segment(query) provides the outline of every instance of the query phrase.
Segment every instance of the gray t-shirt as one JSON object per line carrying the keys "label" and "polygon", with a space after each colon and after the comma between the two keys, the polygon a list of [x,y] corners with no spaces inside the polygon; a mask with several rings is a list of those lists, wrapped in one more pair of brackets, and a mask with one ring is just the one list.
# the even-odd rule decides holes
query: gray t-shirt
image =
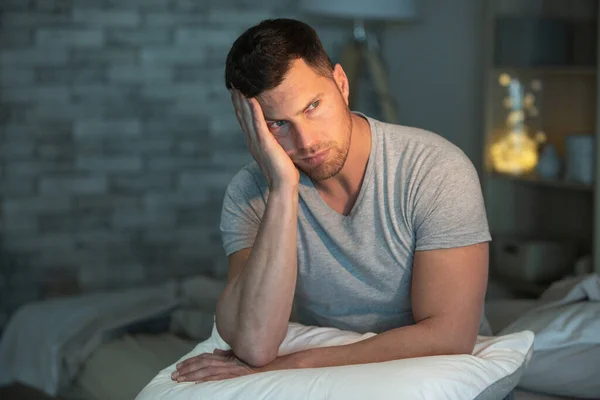
{"label": "gray t-shirt", "polygon": [[[411,305],[411,283],[414,251],[459,247],[491,240],[478,176],[471,162],[460,149],[439,135],[420,129],[384,123],[357,113],[367,119],[371,129],[371,150],[360,192],[349,216],[344,216],[331,209],[321,197],[307,176],[300,172],[298,224],[298,273],[294,304],[298,322],[308,325],[327,326],[359,332],[381,332],[414,323]],[[258,164],[252,163],[243,168],[230,182],[224,200],[220,227],[226,256],[252,245],[265,209],[268,196],[268,186]],[[479,333],[489,334],[484,317]]]}

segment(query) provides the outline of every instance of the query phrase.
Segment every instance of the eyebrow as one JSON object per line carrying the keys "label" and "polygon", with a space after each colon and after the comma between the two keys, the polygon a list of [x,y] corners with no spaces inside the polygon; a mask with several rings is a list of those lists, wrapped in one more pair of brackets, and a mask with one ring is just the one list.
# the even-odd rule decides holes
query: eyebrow
{"label": "eyebrow", "polygon": [[[298,115],[302,113],[311,105],[320,98],[324,96],[324,93],[321,92],[314,96],[300,111],[294,115]],[[281,120],[282,119],[277,119],[266,117],[268,116],[264,115],[265,120],[268,121],[272,122]]]}

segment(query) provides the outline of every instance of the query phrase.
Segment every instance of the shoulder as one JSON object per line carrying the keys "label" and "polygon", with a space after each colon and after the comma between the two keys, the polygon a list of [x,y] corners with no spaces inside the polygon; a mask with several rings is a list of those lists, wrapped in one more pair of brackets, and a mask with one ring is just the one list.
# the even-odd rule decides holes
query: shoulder
{"label": "shoulder", "polygon": [[431,170],[439,170],[474,169],[472,162],[460,148],[439,134],[423,129],[409,126],[386,123],[372,119],[372,123],[380,137],[381,149],[386,157],[398,158],[398,167],[405,172],[425,172]]}
{"label": "shoulder", "polygon": [[228,185],[227,192],[231,195],[241,195],[249,199],[258,196],[263,197],[266,193],[268,186],[267,182],[260,168],[256,162],[251,162],[240,169],[232,178]]}

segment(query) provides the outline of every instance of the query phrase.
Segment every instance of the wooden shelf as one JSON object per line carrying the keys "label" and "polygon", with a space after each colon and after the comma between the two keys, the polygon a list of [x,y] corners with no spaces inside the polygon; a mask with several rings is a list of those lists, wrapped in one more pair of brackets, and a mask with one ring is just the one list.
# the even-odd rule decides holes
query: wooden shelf
{"label": "wooden shelf", "polygon": [[498,179],[510,180],[524,183],[557,188],[564,189],[593,192],[594,187],[592,185],[564,180],[550,180],[542,178],[536,175],[517,176],[493,172],[489,172],[486,174],[489,178]]}
{"label": "wooden shelf", "polygon": [[[516,176],[498,173],[492,169],[489,147],[506,135],[509,101],[514,94],[499,77],[504,73],[520,81],[524,95],[532,94],[538,117],[523,121],[534,132],[544,132],[547,143],[554,145],[564,167],[567,161],[567,139],[569,135],[590,134],[600,140],[600,6],[599,0],[540,1],[486,0],[484,4],[483,43],[484,63],[483,139],[480,155],[483,161],[482,188],[490,230],[507,235],[546,236],[565,236],[577,240],[585,251],[592,253],[595,272],[600,273],[600,202],[595,197],[596,187],[600,188],[600,173],[595,174],[594,180],[588,184],[567,180],[566,174],[559,174],[557,179],[544,179],[535,172],[527,176]],[[506,284],[533,295],[538,294],[544,288],[511,280]],[[600,159],[600,146],[597,140],[592,151],[596,159]],[[521,33],[516,33],[519,26],[523,29]]]}
{"label": "wooden shelf", "polygon": [[490,71],[495,75],[502,73],[511,73],[509,72],[520,73],[530,75],[553,75],[570,76],[568,75],[577,76],[588,76],[592,77],[597,75],[597,68],[594,66],[568,66],[546,67],[514,67],[508,66],[504,67],[500,66],[493,66],[495,67]]}

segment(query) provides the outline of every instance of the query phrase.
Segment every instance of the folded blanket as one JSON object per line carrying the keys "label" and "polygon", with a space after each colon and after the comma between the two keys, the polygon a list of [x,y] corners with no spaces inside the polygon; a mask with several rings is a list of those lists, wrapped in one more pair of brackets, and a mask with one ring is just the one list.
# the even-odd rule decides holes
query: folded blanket
{"label": "folded blanket", "polygon": [[32,303],[24,306],[18,310],[8,323],[0,343],[0,386],[19,381],[34,387],[52,396],[56,395],[60,389],[68,385],[94,350],[100,345],[121,332],[125,328],[153,317],[163,315],[176,307],[179,301],[175,281],[157,286],[113,292],[91,294]]}

